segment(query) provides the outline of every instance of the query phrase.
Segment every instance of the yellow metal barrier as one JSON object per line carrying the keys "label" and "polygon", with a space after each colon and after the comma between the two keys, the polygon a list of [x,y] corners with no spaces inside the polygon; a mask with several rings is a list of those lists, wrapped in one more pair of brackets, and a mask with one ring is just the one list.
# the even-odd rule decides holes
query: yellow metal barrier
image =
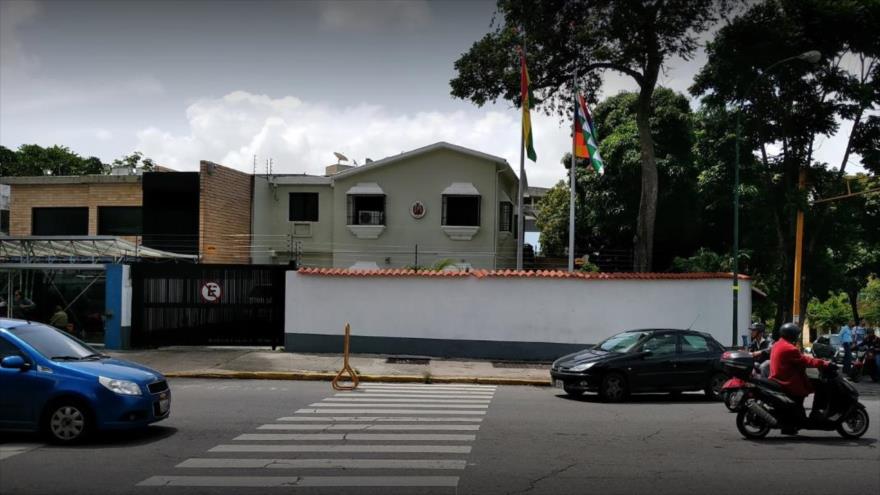
{"label": "yellow metal barrier", "polygon": [[[356,372],[351,368],[349,363],[350,345],[350,324],[346,322],[344,337],[344,356],[343,367],[331,382],[333,389],[340,391],[348,391],[355,390],[359,383],[359,378]],[[344,376],[347,371],[351,380],[351,384],[340,384],[339,382]]]}

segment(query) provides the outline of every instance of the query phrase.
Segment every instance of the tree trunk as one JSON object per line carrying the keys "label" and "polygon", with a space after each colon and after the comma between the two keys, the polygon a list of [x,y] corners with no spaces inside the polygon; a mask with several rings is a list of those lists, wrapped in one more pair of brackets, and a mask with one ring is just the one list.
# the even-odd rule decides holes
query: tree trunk
{"label": "tree trunk", "polygon": [[852,317],[854,321],[858,323],[860,320],[860,315],[858,309],[858,299],[859,289],[851,289],[846,291],[848,296],[852,311]]}
{"label": "tree trunk", "polygon": [[653,138],[651,132],[650,119],[652,111],[651,99],[654,87],[654,81],[647,81],[641,85],[636,115],[641,152],[641,191],[639,209],[636,231],[634,239],[634,271],[639,272],[651,271],[652,267],[654,231],[657,210],[658,186],[658,174],[656,165]]}

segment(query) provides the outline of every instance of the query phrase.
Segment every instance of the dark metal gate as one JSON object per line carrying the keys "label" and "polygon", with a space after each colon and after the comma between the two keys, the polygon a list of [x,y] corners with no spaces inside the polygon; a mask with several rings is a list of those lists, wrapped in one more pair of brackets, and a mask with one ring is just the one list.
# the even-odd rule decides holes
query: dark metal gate
{"label": "dark metal gate", "polygon": [[275,265],[142,264],[131,266],[132,296],[132,345],[136,347],[181,345],[281,345],[283,337],[285,271],[290,267]]}

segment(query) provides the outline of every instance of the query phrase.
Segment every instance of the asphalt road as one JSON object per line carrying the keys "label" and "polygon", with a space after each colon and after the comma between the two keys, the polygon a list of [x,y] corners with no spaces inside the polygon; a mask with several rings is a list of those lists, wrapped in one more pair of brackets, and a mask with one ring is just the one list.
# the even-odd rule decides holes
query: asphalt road
{"label": "asphalt road", "polygon": [[604,404],[590,396],[575,400],[559,396],[555,390],[529,387],[415,386],[368,384],[357,394],[336,395],[327,383],[217,380],[171,380],[174,399],[172,417],[139,433],[103,435],[88,444],[75,447],[46,446],[34,435],[4,435],[0,443],[0,494],[81,494],[118,493],[151,494],[363,493],[370,494],[414,493],[483,494],[534,493],[560,494],[575,493],[757,493],[792,494],[880,493],[880,403],[877,384],[864,398],[872,423],[869,434],[859,441],[842,440],[835,433],[809,432],[794,438],[773,434],[763,442],[747,442],[735,431],[734,418],[720,403],[706,402],[700,394],[642,396],[624,404]]}

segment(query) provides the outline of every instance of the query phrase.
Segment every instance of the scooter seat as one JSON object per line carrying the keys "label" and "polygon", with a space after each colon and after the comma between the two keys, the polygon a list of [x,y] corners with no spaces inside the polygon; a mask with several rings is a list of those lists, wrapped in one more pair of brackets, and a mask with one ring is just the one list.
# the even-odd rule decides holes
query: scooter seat
{"label": "scooter seat", "polygon": [[780,392],[785,392],[781,385],[776,381],[761,377],[753,377],[752,381],[758,385],[763,386],[772,390]]}

